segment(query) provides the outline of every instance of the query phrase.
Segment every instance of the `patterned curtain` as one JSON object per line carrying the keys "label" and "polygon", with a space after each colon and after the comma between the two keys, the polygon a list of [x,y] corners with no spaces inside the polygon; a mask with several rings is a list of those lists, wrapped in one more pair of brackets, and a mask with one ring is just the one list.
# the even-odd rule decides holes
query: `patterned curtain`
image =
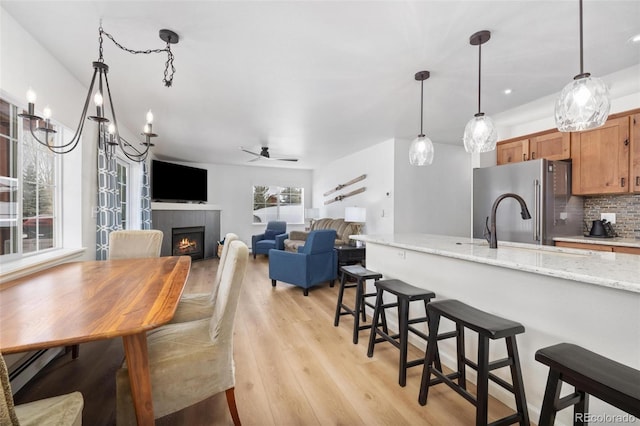
{"label": "patterned curtain", "polygon": [[119,198],[119,192],[117,186],[117,172],[115,156],[106,157],[102,149],[98,149],[97,161],[98,165],[98,207],[97,224],[96,247],[96,260],[105,260],[108,258],[109,236],[110,232],[121,229],[121,204]]}
{"label": "patterned curtain", "polygon": [[141,202],[141,229],[151,229],[152,223],[151,209],[150,186],[150,179],[148,169],[148,165],[145,160],[142,164],[142,179]]}

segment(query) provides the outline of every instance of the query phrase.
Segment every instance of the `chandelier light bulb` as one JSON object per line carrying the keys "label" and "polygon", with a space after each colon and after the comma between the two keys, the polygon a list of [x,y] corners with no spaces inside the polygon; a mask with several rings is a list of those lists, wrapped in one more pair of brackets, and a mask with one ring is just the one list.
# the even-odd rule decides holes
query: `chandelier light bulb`
{"label": "chandelier light bulb", "polygon": [[145,124],[144,128],[143,130],[145,134],[146,134],[150,133],[151,129],[149,124]]}
{"label": "chandelier light bulb", "polygon": [[96,92],[94,96],[94,102],[97,107],[101,107],[103,104],[103,97],[100,92]]}
{"label": "chandelier light bulb", "polygon": [[108,133],[112,135],[115,134],[115,125],[112,123],[110,123],[108,127]]}
{"label": "chandelier light bulb", "polygon": [[28,103],[34,104],[36,102],[37,98],[35,91],[33,91],[31,87],[30,87],[26,93],[26,96]]}
{"label": "chandelier light bulb", "polygon": [[46,106],[43,110],[43,117],[47,120],[49,120],[51,118],[52,114],[52,112],[49,106]]}
{"label": "chandelier light bulb", "polygon": [[432,164],[434,156],[434,147],[431,139],[422,134],[412,141],[409,152],[409,156],[410,164],[416,166],[421,166],[428,165]]}
{"label": "chandelier light bulb", "polygon": [[154,119],[153,113],[150,109],[146,114],[146,120],[147,124],[152,124]]}
{"label": "chandelier light bulb", "polygon": [[488,152],[495,149],[498,137],[496,128],[491,118],[481,113],[474,116],[466,125],[463,139],[465,150],[470,153],[475,153]]}

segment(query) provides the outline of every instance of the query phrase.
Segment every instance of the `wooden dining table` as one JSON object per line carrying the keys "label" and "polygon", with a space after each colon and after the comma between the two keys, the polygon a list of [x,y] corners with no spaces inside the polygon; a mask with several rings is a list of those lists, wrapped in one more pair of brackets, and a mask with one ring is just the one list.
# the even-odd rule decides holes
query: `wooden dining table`
{"label": "wooden dining table", "polygon": [[169,322],[174,314],[190,271],[191,258],[187,256],[74,262],[62,264],[45,270],[0,284],[0,353],[5,354],[73,345],[91,341],[122,337],[138,425],[154,425],[154,419],[148,358],[146,332]]}

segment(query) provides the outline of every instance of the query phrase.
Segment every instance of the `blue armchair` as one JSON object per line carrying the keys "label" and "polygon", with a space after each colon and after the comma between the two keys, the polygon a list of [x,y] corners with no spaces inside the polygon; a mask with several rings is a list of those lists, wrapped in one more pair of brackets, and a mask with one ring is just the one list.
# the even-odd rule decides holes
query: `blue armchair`
{"label": "blue armchair", "polygon": [[334,248],[336,230],[316,230],[309,233],[304,246],[298,247],[298,254],[279,250],[269,250],[269,276],[272,281],[272,286],[276,287],[276,281],[281,281],[304,288],[304,295],[308,296],[309,288],[318,284],[329,281],[332,287],[337,276],[337,254]]}
{"label": "blue armchair", "polygon": [[288,238],[288,234],[286,232],[286,221],[269,221],[265,230],[264,233],[252,236],[252,248],[253,258],[255,259],[257,254],[264,254],[268,255],[270,249],[284,250],[284,240]]}

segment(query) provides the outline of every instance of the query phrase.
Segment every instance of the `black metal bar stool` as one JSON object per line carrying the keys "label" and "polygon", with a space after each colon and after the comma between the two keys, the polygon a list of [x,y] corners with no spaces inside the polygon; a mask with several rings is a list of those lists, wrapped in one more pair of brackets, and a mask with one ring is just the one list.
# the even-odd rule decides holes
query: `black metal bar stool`
{"label": "black metal bar stool", "polygon": [[[377,281],[382,278],[382,274],[372,271],[366,269],[360,265],[349,265],[340,267],[341,273],[341,280],[334,322],[334,326],[338,326],[341,315],[354,315],[353,343],[357,344],[360,330],[371,328],[370,324],[360,326],[360,313],[362,317],[362,321],[366,321],[365,306],[375,308],[373,304],[367,302],[365,298],[375,296],[377,293],[365,293],[365,286],[366,280],[373,279]],[[343,303],[344,289],[356,287],[355,307],[352,309]],[[348,277],[354,278],[357,281],[353,284],[346,282]],[[386,318],[382,319],[386,328]]]}
{"label": "black metal bar stool", "polygon": [[[550,367],[549,374],[539,421],[539,426],[550,426],[554,424],[556,413],[574,404],[574,425],[585,425],[589,422],[586,416],[589,411],[588,399],[591,395],[636,417],[640,418],[640,371],[612,360],[573,344],[563,343],[538,350],[535,355],[536,360]],[[560,394],[563,381],[575,387],[575,392],[561,398]]]}
{"label": "black metal bar stool", "polygon": [[[376,281],[377,294],[367,355],[372,358],[375,344],[387,341],[400,350],[399,367],[399,386],[406,386],[406,369],[424,363],[424,358],[407,361],[408,343],[408,332],[411,332],[427,341],[429,336],[411,325],[419,323],[427,323],[428,316],[409,319],[409,304],[413,301],[423,301],[425,308],[430,300],[435,297],[435,293],[429,290],[419,288],[396,279]],[[398,308],[398,334],[390,335],[385,326],[385,310],[394,307]],[[384,291],[397,296],[397,302],[385,304],[383,300]],[[383,316],[382,329],[380,329],[379,316]]]}
{"label": "black metal bar stool", "polygon": [[[519,323],[476,309],[457,300],[444,300],[430,303],[427,307],[430,335],[426,353],[419,397],[419,403],[424,406],[427,402],[429,387],[439,383],[445,383],[476,407],[476,425],[487,425],[488,405],[488,380],[491,380],[514,394],[517,408],[516,413],[492,423],[492,425],[506,425],[516,423],[529,426],[529,419],[515,335],[525,332],[524,327]],[[456,327],[457,353],[457,371],[446,376],[440,367],[434,364],[436,357],[435,345],[441,316],[455,322]],[[477,364],[466,358],[464,342],[464,328],[468,328],[478,333],[478,353]],[[493,340],[505,338],[508,358],[489,362],[489,339]],[[477,371],[477,389],[475,398],[466,388],[466,369],[467,365]],[[510,366],[512,382],[511,384],[491,373],[492,370]],[[431,381],[432,372],[437,377]],[[451,379],[458,379],[456,383]]]}

